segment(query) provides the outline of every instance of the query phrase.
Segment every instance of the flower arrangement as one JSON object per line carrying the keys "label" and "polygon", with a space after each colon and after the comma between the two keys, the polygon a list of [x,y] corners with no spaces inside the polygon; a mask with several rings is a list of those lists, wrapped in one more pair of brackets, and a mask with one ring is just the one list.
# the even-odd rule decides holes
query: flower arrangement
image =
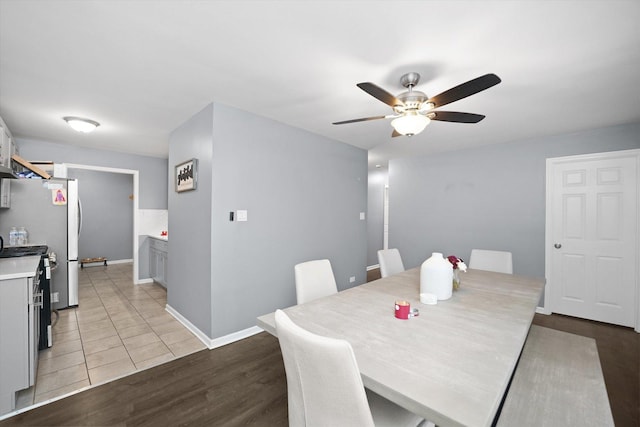
{"label": "flower arrangement", "polygon": [[452,264],[453,268],[453,281],[452,285],[454,290],[458,290],[460,285],[459,271],[466,272],[467,267],[462,259],[454,255],[447,256],[448,261]]}

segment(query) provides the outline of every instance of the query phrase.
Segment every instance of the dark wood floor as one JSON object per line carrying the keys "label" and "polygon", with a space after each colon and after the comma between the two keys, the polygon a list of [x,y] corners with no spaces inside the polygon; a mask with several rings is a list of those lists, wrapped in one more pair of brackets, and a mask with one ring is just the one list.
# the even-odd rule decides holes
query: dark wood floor
{"label": "dark wood floor", "polygon": [[0,426],[58,426],[63,425],[86,426],[170,426],[186,425],[203,426],[287,426],[287,412],[286,377],[277,339],[264,332],[241,341],[213,350],[204,350],[173,361],[82,392],[15,416],[0,423]]}
{"label": "dark wood floor", "polygon": [[[243,340],[211,351],[205,350],[100,386],[26,412],[0,422],[0,426],[54,426],[65,425],[88,426],[172,426],[176,425],[241,426],[287,426],[286,377],[277,339],[265,332]],[[535,315],[535,324],[594,338],[597,343],[615,422],[618,427],[640,427],[640,335],[629,329],[558,315]]]}

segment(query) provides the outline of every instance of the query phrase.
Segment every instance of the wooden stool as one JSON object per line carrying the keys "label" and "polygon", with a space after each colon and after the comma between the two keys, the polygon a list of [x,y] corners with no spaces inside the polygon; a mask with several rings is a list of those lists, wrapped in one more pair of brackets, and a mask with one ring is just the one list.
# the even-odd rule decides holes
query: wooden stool
{"label": "wooden stool", "polygon": [[101,263],[105,266],[107,266],[107,259],[103,257],[98,257],[94,258],[85,258],[81,259],[80,264],[81,268],[84,268],[84,264]]}

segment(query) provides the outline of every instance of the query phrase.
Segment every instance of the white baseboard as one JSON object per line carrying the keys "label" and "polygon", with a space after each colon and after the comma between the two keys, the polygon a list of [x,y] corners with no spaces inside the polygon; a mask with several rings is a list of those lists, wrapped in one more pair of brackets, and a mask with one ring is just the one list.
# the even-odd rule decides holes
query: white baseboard
{"label": "white baseboard", "polygon": [[379,264],[374,265],[368,266],[367,265],[366,271],[369,271],[379,268]]}
{"label": "white baseboard", "polygon": [[151,278],[148,278],[144,279],[140,279],[134,282],[134,284],[143,284],[152,283],[155,281]]}
{"label": "white baseboard", "polygon": [[184,317],[176,310],[167,303],[164,309],[175,318],[194,334],[199,339],[209,348],[210,348],[211,339],[188,320]]}
{"label": "white baseboard", "polygon": [[264,331],[260,327],[255,326],[220,337],[213,339],[210,338],[184,317],[176,310],[167,303],[165,310],[168,312],[188,329],[211,350],[243,339]]}
{"label": "white baseboard", "polygon": [[209,349],[217,348],[249,337],[259,333],[263,332],[263,329],[257,326],[255,326],[230,334],[212,340],[212,346],[209,347]]}
{"label": "white baseboard", "polygon": [[119,260],[107,260],[107,264],[118,264],[133,263],[133,259],[123,259]]}
{"label": "white baseboard", "polygon": [[536,313],[542,314],[549,315],[552,313],[547,311],[546,311],[544,307],[537,307],[536,309]]}

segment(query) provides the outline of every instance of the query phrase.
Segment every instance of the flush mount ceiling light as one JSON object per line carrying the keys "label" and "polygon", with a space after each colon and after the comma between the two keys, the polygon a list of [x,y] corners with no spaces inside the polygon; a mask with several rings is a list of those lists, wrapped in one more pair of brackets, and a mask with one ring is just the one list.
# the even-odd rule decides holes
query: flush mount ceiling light
{"label": "flush mount ceiling light", "polygon": [[79,132],[85,133],[89,133],[96,129],[100,125],[98,122],[88,119],[84,118],[67,116],[62,118],[74,129]]}

